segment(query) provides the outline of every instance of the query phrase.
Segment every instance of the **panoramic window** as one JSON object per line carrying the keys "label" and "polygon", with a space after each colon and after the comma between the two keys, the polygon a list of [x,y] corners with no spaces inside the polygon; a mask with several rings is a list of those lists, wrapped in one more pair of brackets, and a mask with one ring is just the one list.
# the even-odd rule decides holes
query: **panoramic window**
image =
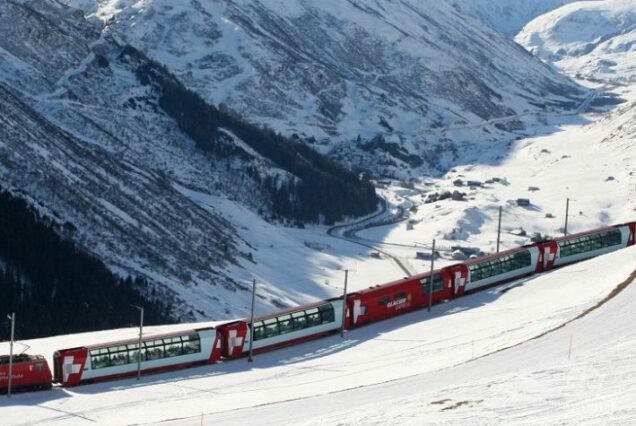
{"label": "panoramic window", "polygon": [[292,332],[333,322],[335,321],[335,312],[333,304],[329,303],[320,306],[281,315],[276,317],[254,322],[254,341],[286,334]]}
{"label": "panoramic window", "polygon": [[475,264],[469,265],[471,281],[478,281],[498,275],[503,274],[519,269],[527,267],[531,265],[531,254],[528,250],[503,256],[491,260],[485,261]]}
{"label": "panoramic window", "polygon": [[[436,274],[433,276],[432,287],[433,292],[435,292],[443,289],[444,283],[443,278],[440,274]],[[430,276],[424,278],[420,280],[422,292],[423,295],[428,295],[429,292]]]}
{"label": "panoramic window", "polygon": [[[156,360],[161,358],[174,357],[201,352],[201,346],[200,338],[197,333],[192,335],[178,336],[167,338],[142,341],[142,361]],[[138,356],[139,352],[138,343],[130,343],[126,345],[118,345],[109,347],[90,350],[91,368],[96,369],[124,365],[138,362]]]}
{"label": "panoramic window", "polygon": [[583,236],[575,239],[560,241],[558,243],[560,250],[560,257],[566,257],[575,255],[621,244],[622,242],[622,235],[620,230],[613,230],[603,233]]}

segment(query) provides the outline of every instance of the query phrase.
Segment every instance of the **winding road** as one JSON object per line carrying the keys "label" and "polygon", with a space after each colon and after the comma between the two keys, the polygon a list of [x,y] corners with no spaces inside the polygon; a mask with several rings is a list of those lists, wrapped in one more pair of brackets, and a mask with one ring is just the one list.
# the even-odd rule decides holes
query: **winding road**
{"label": "winding road", "polygon": [[376,243],[356,237],[356,233],[360,230],[399,222],[405,219],[404,215],[404,211],[401,207],[397,207],[399,214],[387,216],[388,210],[386,199],[380,197],[380,210],[374,214],[363,219],[347,224],[333,226],[327,230],[327,234],[332,237],[370,248],[390,259],[397,266],[408,276],[414,275],[414,271],[410,270],[404,262],[398,257],[385,250],[378,248]]}

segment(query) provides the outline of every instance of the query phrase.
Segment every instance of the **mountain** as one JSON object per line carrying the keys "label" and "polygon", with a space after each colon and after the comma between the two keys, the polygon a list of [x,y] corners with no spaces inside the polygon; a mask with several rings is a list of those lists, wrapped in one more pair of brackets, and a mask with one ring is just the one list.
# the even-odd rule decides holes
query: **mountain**
{"label": "mountain", "polygon": [[535,18],[564,5],[574,2],[578,0],[517,0],[513,1],[505,0],[464,0],[458,4],[461,9],[466,11],[498,31],[510,37],[514,37],[526,24]]}
{"label": "mountain", "polygon": [[[375,209],[376,197],[370,183],[359,181],[358,176],[304,145],[209,106],[165,70],[133,48],[101,35],[95,26],[84,19],[83,13],[51,0],[16,1],[0,2],[0,179],[2,189],[24,200],[83,250],[103,260],[110,269],[125,278],[128,274],[145,279],[154,287],[154,297],[171,302],[172,311],[177,319],[218,318],[242,315],[249,304],[249,287],[244,284],[256,262],[254,246],[237,231],[236,222],[246,209],[283,221],[337,220],[344,215],[364,214]],[[300,290],[293,298],[279,297],[278,284],[262,288],[261,304],[265,309],[306,300],[307,296]],[[198,134],[183,117],[199,119]],[[179,96],[179,102],[168,102],[171,96]],[[264,220],[253,213],[253,220]]]}
{"label": "mountain", "polygon": [[[404,0],[370,2],[331,0],[320,2],[306,0],[272,1],[230,0],[203,2],[196,0],[111,1],[67,0],[68,4],[81,8],[101,32],[136,47],[153,59],[163,64],[191,89],[213,105],[221,105],[257,123],[264,124],[285,135],[296,135],[347,164],[357,164],[381,173],[387,169],[407,171],[423,165],[423,170],[450,167],[459,146],[493,138],[506,130],[523,128],[523,123],[516,119],[518,114],[571,109],[585,97],[585,91],[526,53],[508,38],[486,27],[450,2]],[[446,128],[477,126],[464,140],[455,140],[442,133]],[[510,116],[497,128],[485,122]],[[382,136],[381,143],[368,144],[377,136]],[[489,134],[482,133],[481,125],[488,127]]]}
{"label": "mountain", "polygon": [[315,271],[340,266],[334,256],[316,253],[317,245],[271,224],[327,223],[372,212],[376,205],[375,192],[362,171],[416,176],[445,170],[494,144],[515,138],[528,122],[545,113],[570,114],[589,93],[536,59],[513,42],[448,3],[380,0],[372,4],[355,1],[262,1],[232,0],[201,2],[196,0],[106,1],[7,0],[0,3],[0,180],[4,190],[27,201],[41,215],[50,218],[77,246],[101,259],[115,274],[148,280],[157,299],[172,301],[171,312],[179,319],[219,319],[247,314],[251,279],[259,279],[257,309],[264,311],[334,294]]}
{"label": "mountain", "polygon": [[516,41],[522,45],[529,51],[546,62],[552,64],[566,73],[577,78],[594,82],[607,82],[615,84],[624,84],[634,81],[636,65],[636,0],[606,0],[601,2],[577,2],[563,7],[541,16],[529,23],[516,37]]}

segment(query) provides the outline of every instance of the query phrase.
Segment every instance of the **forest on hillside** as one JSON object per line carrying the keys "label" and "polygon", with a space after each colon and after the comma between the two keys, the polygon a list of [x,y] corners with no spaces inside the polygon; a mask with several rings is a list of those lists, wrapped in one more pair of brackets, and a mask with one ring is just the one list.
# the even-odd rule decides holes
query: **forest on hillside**
{"label": "forest on hillside", "polygon": [[42,216],[21,199],[0,188],[0,295],[0,340],[9,340],[9,329],[5,314],[16,313],[16,339],[24,339],[121,327],[139,324],[139,311],[133,305],[144,306],[144,322],[148,324],[163,324],[176,322],[171,313],[171,307],[155,299],[146,280],[138,277],[117,277],[98,259],[87,253],[70,240],[61,237],[62,231],[72,232],[73,225],[69,223],[61,225],[47,217]]}
{"label": "forest on hillside", "polygon": [[[268,178],[253,176],[270,195],[274,216],[301,222],[316,222],[323,218],[325,223],[330,224],[347,216],[362,216],[375,210],[378,200],[373,185],[367,180],[359,178],[359,174],[347,169],[328,157],[321,154],[302,142],[286,137],[267,128],[255,125],[234,114],[219,109],[206,103],[198,94],[185,88],[181,82],[162,65],[149,59],[132,47],[126,46],[121,56],[136,64],[136,76],[143,85],[152,85],[159,90],[159,106],[175,120],[180,129],[195,141],[199,148],[218,157],[226,158],[232,156],[245,159],[249,157],[243,149],[235,145],[222,129],[230,131],[262,156],[297,178],[284,183]],[[255,173],[248,168],[247,173]]]}

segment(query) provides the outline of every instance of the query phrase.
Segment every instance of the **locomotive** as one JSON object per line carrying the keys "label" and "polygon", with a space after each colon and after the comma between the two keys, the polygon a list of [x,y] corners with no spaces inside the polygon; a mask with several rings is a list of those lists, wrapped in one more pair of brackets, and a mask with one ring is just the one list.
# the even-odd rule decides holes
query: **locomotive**
{"label": "locomotive", "polygon": [[[12,381],[11,386],[12,391],[41,390],[51,388],[52,375],[47,362],[43,356],[21,354],[12,356],[11,377]],[[0,394],[7,393],[8,389],[10,356],[0,356]]]}
{"label": "locomotive", "polygon": [[[336,332],[342,328],[353,329],[368,323],[379,321],[427,306],[430,298],[434,304],[506,282],[591,258],[635,244],[636,222],[630,222],[535,243],[444,267],[436,270],[350,293],[346,298],[333,298],[255,318],[252,325],[248,319],[221,322],[211,326],[176,332],[144,336],[140,339],[125,340],[58,350],[53,355],[53,377],[43,357],[21,355],[14,359],[13,386],[32,389],[49,388],[51,380],[63,386],[71,386],[133,376],[138,373],[149,374],[238,358],[247,355],[251,346],[254,352],[262,352],[298,343]],[[7,386],[6,357],[0,357],[0,390],[6,392]]]}

